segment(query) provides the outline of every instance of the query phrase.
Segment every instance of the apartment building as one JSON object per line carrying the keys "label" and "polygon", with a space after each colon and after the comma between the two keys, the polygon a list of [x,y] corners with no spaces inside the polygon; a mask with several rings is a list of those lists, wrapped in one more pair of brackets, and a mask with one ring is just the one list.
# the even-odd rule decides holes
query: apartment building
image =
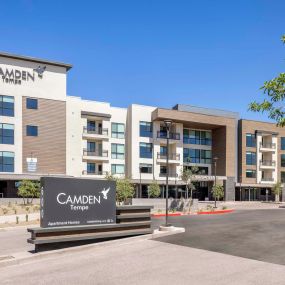
{"label": "apartment building", "polygon": [[66,89],[67,75],[72,66],[68,64],[35,58],[0,53],[0,197],[16,197],[19,181],[26,178],[35,180],[44,175],[53,175],[100,179],[104,179],[110,174],[119,177],[128,177],[136,187],[136,197],[148,198],[148,187],[155,179],[161,187],[161,197],[165,197],[166,163],[166,131],[165,120],[171,120],[169,147],[169,197],[177,198],[185,196],[185,184],[181,179],[182,169],[198,166],[198,172],[194,178],[195,189],[193,196],[201,200],[212,199],[211,190],[215,180],[224,186],[226,200],[260,200],[273,199],[272,186],[278,181],[285,182],[285,131],[271,123],[241,120],[238,113],[179,104],[169,109],[132,104],[126,108],[113,107],[109,103],[86,100],[72,96],[67,96]]}
{"label": "apartment building", "polygon": [[239,167],[237,188],[236,195],[236,200],[274,200],[274,195],[272,192],[272,186],[278,181],[285,183],[285,128],[277,127],[276,124],[264,122],[248,120],[240,120],[238,125],[239,139],[238,143],[239,147]]}

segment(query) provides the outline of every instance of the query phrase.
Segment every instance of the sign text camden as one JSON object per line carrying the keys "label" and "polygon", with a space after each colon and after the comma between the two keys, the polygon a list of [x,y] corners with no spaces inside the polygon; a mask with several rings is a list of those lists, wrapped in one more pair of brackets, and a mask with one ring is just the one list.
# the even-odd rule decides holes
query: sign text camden
{"label": "sign text camden", "polygon": [[51,227],[70,226],[83,225],[106,224],[116,223],[115,181],[83,179],[70,178],[44,177],[41,180],[41,227]]}

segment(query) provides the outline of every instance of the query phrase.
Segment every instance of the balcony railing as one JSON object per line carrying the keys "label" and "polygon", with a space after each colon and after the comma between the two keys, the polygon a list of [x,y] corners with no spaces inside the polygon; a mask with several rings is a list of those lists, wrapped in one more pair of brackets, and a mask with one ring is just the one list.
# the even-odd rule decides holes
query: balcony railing
{"label": "balcony railing", "polygon": [[[180,154],[172,153],[170,154],[169,155],[169,160],[175,160],[179,161],[180,159]],[[162,159],[166,160],[167,159],[167,155],[163,153],[157,153],[157,159]]]}
{"label": "balcony railing", "polygon": [[104,157],[108,157],[108,152],[107,150],[97,151],[92,151],[85,149],[83,151],[83,155],[86,156],[91,156]]}
{"label": "balcony railing", "polygon": [[212,144],[212,140],[210,139],[205,138],[203,139],[197,138],[183,137],[183,143],[186,144],[190,144],[203,145],[207,145],[211,146]]}
{"label": "balcony railing", "polygon": [[276,144],[274,143],[264,143],[260,142],[260,148],[277,149],[276,148]]}
{"label": "balcony railing", "polygon": [[108,135],[108,129],[104,128],[100,128],[88,127],[84,126],[83,128],[83,132],[89,134],[95,134],[104,135]]}
{"label": "balcony railing", "polygon": [[[178,174],[174,172],[169,172],[169,177],[173,178],[178,177]],[[166,177],[166,173],[162,172],[164,173],[159,173],[159,177]]]}
{"label": "balcony railing", "polygon": [[[169,135],[169,139],[176,140],[180,140],[180,133],[178,133],[170,132]],[[162,131],[158,131],[157,134],[157,138],[161,138],[166,139],[167,137],[167,132]]]}
{"label": "balcony railing", "polygon": [[276,164],[277,163],[273,160],[260,160],[260,165],[263,166],[275,166]]}
{"label": "balcony railing", "polygon": [[82,173],[84,175],[102,175],[107,174],[102,171],[93,171],[95,172],[91,171],[84,170]]}
{"label": "balcony railing", "polygon": [[274,178],[261,178],[261,181],[268,182],[273,182],[274,180]]}

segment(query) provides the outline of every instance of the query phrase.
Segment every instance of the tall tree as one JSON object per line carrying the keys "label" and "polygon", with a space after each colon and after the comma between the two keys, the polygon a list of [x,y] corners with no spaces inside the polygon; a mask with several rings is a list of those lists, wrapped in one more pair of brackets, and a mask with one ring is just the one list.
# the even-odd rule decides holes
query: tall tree
{"label": "tall tree", "polygon": [[[268,113],[268,117],[276,122],[278,126],[283,127],[285,126],[285,114],[283,101],[285,97],[285,73],[280,73],[277,77],[265,82],[261,88],[263,90],[263,94],[265,94],[267,98],[265,98],[262,102],[258,102],[254,101],[249,104],[249,110],[256,112]],[[285,44],[285,35],[282,35],[281,41]]]}
{"label": "tall tree", "polygon": [[274,195],[275,193],[275,200],[276,202],[280,202],[280,196],[282,192],[282,183],[279,181],[277,181],[273,186],[272,190],[273,190]]}
{"label": "tall tree", "polygon": [[158,181],[153,180],[151,184],[149,185],[148,189],[148,193],[149,197],[156,198],[160,196],[161,192],[160,187],[157,182]]}
{"label": "tall tree", "polygon": [[40,183],[37,181],[33,181],[25,179],[21,181],[19,186],[18,189],[18,196],[22,197],[24,202],[24,204],[29,203],[29,198],[31,198],[31,203],[33,202],[33,198],[39,198],[40,196]]}

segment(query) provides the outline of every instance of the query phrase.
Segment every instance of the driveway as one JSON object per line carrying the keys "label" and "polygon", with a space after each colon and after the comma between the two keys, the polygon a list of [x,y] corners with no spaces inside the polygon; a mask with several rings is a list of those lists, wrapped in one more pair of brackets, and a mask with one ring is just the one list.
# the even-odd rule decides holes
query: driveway
{"label": "driveway", "polygon": [[[186,232],[181,234],[165,237],[158,239],[161,242],[217,252],[242,257],[273,263],[285,265],[285,209],[271,209],[267,210],[246,210],[235,211],[234,213],[218,215],[202,215],[192,216],[170,217],[170,222],[176,226],[181,226],[186,228]],[[156,227],[163,222],[163,218],[153,218],[153,227]]]}

